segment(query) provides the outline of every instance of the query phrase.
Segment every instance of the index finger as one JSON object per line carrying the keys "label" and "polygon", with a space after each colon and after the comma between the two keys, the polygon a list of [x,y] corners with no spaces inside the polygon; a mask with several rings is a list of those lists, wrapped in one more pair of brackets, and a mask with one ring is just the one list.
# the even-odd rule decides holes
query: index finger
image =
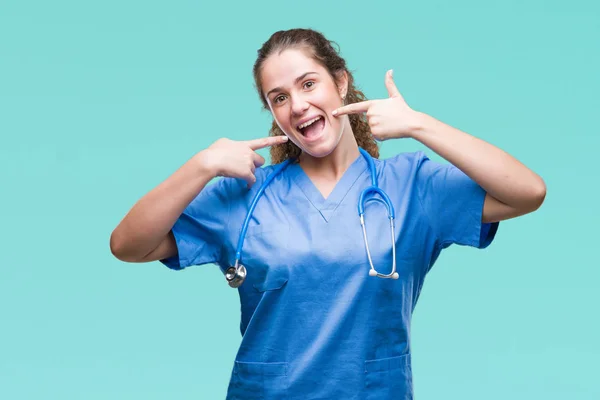
{"label": "index finger", "polygon": [[355,103],[340,107],[332,112],[333,116],[338,116],[348,114],[355,114],[360,113],[367,112],[372,102],[371,100]]}
{"label": "index finger", "polygon": [[258,150],[267,147],[284,143],[288,141],[288,137],[284,135],[280,135],[278,136],[272,136],[264,138],[255,139],[243,142],[247,145],[253,150]]}

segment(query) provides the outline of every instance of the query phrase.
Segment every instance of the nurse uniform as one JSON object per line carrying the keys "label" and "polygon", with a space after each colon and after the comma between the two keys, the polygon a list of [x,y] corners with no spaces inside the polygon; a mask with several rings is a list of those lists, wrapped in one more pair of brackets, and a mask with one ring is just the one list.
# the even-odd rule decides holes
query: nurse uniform
{"label": "nurse uniform", "polygon": [[[398,280],[372,277],[357,210],[360,192],[372,184],[367,161],[360,155],[349,167],[326,200],[297,163],[290,164],[269,184],[255,208],[243,246],[241,260],[248,272],[245,282],[238,289],[241,305],[241,342],[232,371],[226,399],[237,400],[270,399],[392,400],[413,398],[410,337],[411,317],[426,275],[444,248],[454,244],[485,248],[493,241],[499,223],[481,223],[485,192],[480,186],[454,166],[432,161],[422,152],[400,154],[385,160],[374,159],[379,185],[388,195],[396,210],[395,233]],[[179,218],[173,228],[179,255],[160,261],[170,268],[180,270],[188,266],[215,263],[224,271],[234,263],[238,237],[251,201],[273,166],[256,169],[257,181],[250,190],[242,179],[222,178],[204,188]],[[380,273],[388,273],[392,265],[389,221],[385,206],[373,200],[365,206],[366,227],[373,264]]]}

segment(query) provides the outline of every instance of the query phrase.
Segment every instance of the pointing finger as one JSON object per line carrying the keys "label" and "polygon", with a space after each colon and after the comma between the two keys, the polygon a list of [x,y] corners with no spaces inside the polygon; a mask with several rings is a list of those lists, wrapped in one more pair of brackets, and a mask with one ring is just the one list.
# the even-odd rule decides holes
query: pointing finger
{"label": "pointing finger", "polygon": [[341,107],[333,111],[331,115],[338,116],[349,114],[354,114],[367,112],[373,101],[368,100],[362,102],[354,103]]}
{"label": "pointing finger", "polygon": [[395,84],[393,78],[393,70],[390,70],[386,72],[385,83],[388,93],[390,97],[396,97],[400,96],[400,93]]}
{"label": "pointing finger", "polygon": [[284,135],[280,135],[278,136],[273,136],[269,137],[250,140],[243,142],[247,145],[253,150],[258,150],[267,147],[284,143],[288,141],[288,137]]}

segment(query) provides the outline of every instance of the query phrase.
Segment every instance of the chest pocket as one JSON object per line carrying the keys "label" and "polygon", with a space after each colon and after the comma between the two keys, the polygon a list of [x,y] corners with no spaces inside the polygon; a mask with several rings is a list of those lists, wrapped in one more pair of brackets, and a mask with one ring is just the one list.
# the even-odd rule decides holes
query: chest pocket
{"label": "chest pocket", "polygon": [[381,400],[385,399],[404,400],[413,400],[412,375],[412,371],[410,359],[410,354],[399,356],[365,361],[365,386],[367,395],[366,400]]}
{"label": "chest pocket", "polygon": [[289,275],[289,263],[286,250],[290,236],[290,229],[288,224],[280,224],[278,225],[259,225],[249,226],[247,232],[242,251],[241,262],[247,269],[247,286],[252,287],[254,291],[262,292],[280,289],[287,283]]}

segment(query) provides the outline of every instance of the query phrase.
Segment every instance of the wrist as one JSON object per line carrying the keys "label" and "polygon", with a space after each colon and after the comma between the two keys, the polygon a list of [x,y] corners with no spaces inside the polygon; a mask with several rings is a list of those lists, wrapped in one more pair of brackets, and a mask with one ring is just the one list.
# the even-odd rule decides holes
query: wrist
{"label": "wrist", "polygon": [[428,115],[421,112],[415,111],[411,126],[408,132],[408,136],[413,139],[418,140],[426,133],[431,125],[432,118]]}
{"label": "wrist", "polygon": [[212,156],[210,152],[206,150],[202,150],[195,155],[191,160],[198,174],[206,176],[210,179],[214,178],[221,175],[217,168]]}

